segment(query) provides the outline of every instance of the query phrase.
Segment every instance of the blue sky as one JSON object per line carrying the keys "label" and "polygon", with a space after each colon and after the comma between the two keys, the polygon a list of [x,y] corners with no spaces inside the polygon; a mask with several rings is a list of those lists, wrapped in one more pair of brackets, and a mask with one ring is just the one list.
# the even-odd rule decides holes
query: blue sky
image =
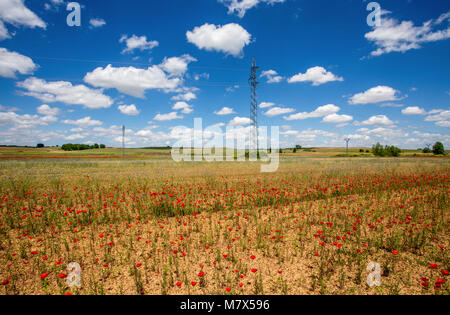
{"label": "blue sky", "polygon": [[248,131],[250,99],[248,80],[252,56],[260,67],[258,94],[260,125],[281,127],[281,147],[299,144],[305,146],[343,146],[345,137],[350,137],[352,146],[370,146],[378,142],[397,145],[403,148],[417,148],[439,141],[450,147],[450,57],[450,4],[445,1],[401,0],[379,2],[381,13],[378,25],[368,26],[368,1],[354,0],[331,1],[283,0],[174,0],[158,1],[80,0],[81,26],[67,26],[67,0],[1,0],[0,8],[0,144],[34,145],[40,142],[50,145],[69,143],[104,143],[109,146],[120,146],[121,125],[127,125],[127,145],[133,147],[171,145],[188,134],[196,118],[203,118],[203,127],[215,125],[223,129],[230,125]]}

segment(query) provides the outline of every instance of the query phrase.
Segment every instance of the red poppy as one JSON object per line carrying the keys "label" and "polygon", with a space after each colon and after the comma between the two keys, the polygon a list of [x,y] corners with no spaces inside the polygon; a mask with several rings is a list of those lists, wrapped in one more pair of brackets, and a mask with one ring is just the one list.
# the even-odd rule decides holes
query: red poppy
{"label": "red poppy", "polygon": [[399,254],[398,251],[394,250],[392,252],[393,255],[398,255]]}
{"label": "red poppy", "polygon": [[197,282],[193,281],[191,282],[192,286],[194,286],[198,283]]}
{"label": "red poppy", "polygon": [[232,291],[231,290],[231,288],[227,287],[224,289],[228,292]]}
{"label": "red poppy", "polygon": [[177,282],[176,285],[179,287],[181,287],[182,283],[181,282]]}
{"label": "red poppy", "polygon": [[199,277],[203,277],[205,273],[202,271],[198,274]]}
{"label": "red poppy", "polygon": [[67,277],[67,275],[63,273],[62,273],[58,275],[58,279],[59,278],[63,279]]}
{"label": "red poppy", "polygon": [[256,273],[258,270],[255,268],[251,269],[252,274],[253,273]]}
{"label": "red poppy", "polygon": [[257,257],[253,255],[252,255],[249,257],[253,260]]}
{"label": "red poppy", "polygon": [[40,277],[42,280],[46,279],[46,277],[50,274],[48,273],[44,273],[40,275]]}

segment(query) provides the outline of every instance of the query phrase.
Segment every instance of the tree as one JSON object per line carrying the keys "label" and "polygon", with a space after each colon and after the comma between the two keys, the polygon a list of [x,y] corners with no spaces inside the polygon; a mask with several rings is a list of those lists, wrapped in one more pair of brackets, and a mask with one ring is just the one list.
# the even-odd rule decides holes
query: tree
{"label": "tree", "polygon": [[444,146],[441,142],[436,142],[433,147],[433,154],[438,155],[445,155],[445,151]]}
{"label": "tree", "polygon": [[104,144],[100,144],[100,148],[103,149],[106,147]]}
{"label": "tree", "polygon": [[383,147],[380,143],[378,143],[372,147],[372,152],[375,156],[379,156],[381,157],[385,156],[385,153]]}
{"label": "tree", "polygon": [[99,149],[99,145],[96,143],[93,145],[94,149]]}
{"label": "tree", "polygon": [[43,148],[46,146],[44,144],[40,143],[38,143],[36,147],[39,148]]}
{"label": "tree", "polygon": [[302,146],[300,145],[296,145],[296,149],[302,149]]}
{"label": "tree", "polygon": [[294,148],[293,151],[293,153],[297,153],[297,148]]}
{"label": "tree", "polygon": [[372,153],[376,156],[384,157],[385,156],[397,157],[400,155],[401,151],[400,149],[394,146],[387,146],[387,144],[384,148],[380,143],[378,143],[372,147]]}

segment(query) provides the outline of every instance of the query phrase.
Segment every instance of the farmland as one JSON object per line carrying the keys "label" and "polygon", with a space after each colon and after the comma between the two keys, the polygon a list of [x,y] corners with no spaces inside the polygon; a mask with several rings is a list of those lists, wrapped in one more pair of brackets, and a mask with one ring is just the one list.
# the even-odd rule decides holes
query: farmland
{"label": "farmland", "polygon": [[[235,162],[227,163],[175,163],[167,157],[144,157],[146,151],[127,152],[131,158],[123,161],[116,158],[102,160],[91,158],[89,151],[83,160],[78,153],[46,152],[50,156],[68,156],[60,160],[46,158],[22,160],[31,156],[42,156],[44,152],[30,149],[34,154],[22,154],[22,159],[0,160],[0,294],[247,294],[449,294],[448,273],[450,266],[449,251],[449,160],[445,158],[345,158],[287,154],[283,156],[277,173],[260,174],[258,163]],[[71,261],[81,265],[81,287],[68,287],[66,281],[69,274],[66,268]],[[381,265],[381,285],[369,287],[366,282],[370,261]],[[1,156],[17,156],[19,152],[5,154],[3,150]],[[342,153],[331,149],[331,156]]]}

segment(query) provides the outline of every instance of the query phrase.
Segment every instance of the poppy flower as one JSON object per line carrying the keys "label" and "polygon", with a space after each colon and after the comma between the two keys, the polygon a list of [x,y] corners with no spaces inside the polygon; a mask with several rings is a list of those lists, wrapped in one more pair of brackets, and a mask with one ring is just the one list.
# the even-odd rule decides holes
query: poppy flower
{"label": "poppy flower", "polygon": [[252,259],[253,260],[257,257],[253,255],[249,257]]}
{"label": "poppy flower", "polygon": [[253,273],[256,273],[258,270],[255,268],[251,269],[252,274]]}
{"label": "poppy flower", "polygon": [[191,284],[193,286],[195,286],[197,283],[198,282],[192,281]]}
{"label": "poppy flower", "polygon": [[438,268],[437,264],[430,264],[429,267],[431,269],[437,269]]}
{"label": "poppy flower", "polygon": [[67,277],[67,275],[63,273],[62,273],[58,275],[58,278],[63,279]]}
{"label": "poppy flower", "polygon": [[136,267],[138,267],[138,268],[142,266],[142,263],[138,263],[137,262]]}
{"label": "poppy flower", "polygon": [[42,280],[46,279],[49,274],[50,273],[44,273],[40,275],[40,277]]}
{"label": "poppy flower", "polygon": [[232,291],[231,290],[231,288],[227,287],[224,289],[228,292]]}
{"label": "poppy flower", "polygon": [[449,272],[446,270],[441,270],[441,273],[444,275],[449,275]]}
{"label": "poppy flower", "polygon": [[398,255],[399,254],[398,251],[394,250],[392,252],[393,255]]}
{"label": "poppy flower", "polygon": [[176,285],[179,287],[181,287],[182,283],[181,282],[177,282]]}
{"label": "poppy flower", "polygon": [[199,277],[203,277],[205,273],[202,271],[198,274]]}

